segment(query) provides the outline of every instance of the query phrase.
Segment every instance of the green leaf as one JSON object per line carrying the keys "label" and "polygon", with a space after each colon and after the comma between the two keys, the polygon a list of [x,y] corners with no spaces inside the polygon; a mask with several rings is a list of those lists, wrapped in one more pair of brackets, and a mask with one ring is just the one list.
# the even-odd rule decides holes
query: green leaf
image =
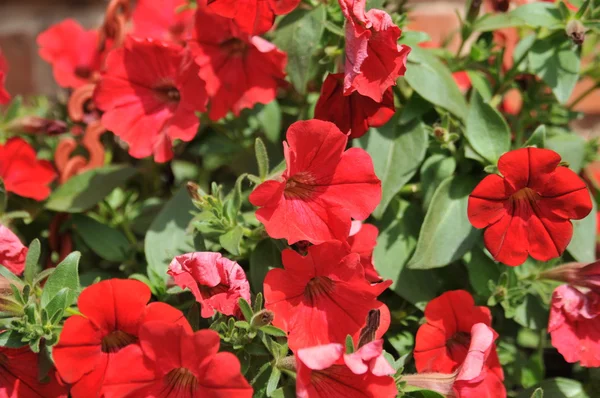
{"label": "green leaf", "polygon": [[238,215],[241,209],[242,203],[242,183],[247,176],[246,172],[237,178],[233,188],[227,197],[224,204],[225,212],[227,217],[232,223],[236,224]]}
{"label": "green leaf", "polygon": [[[580,66],[580,57],[576,46],[563,34],[550,36],[536,41],[528,53],[530,71],[538,76],[549,86],[560,103],[564,104],[568,101],[579,78]],[[550,3],[534,3],[530,5],[541,5]]]}
{"label": "green leaf", "polygon": [[274,100],[269,103],[262,106],[262,108],[257,115],[257,118],[268,141],[275,143],[277,143],[280,137],[282,121],[281,114],[281,110],[278,101]]}
{"label": "green leaf", "polygon": [[35,277],[38,272],[38,263],[40,258],[41,250],[41,245],[39,239],[34,239],[29,246],[28,251],[26,257],[24,273],[24,278],[27,283],[31,284]]}
{"label": "green leaf", "polygon": [[131,249],[130,243],[122,232],[87,216],[78,214],[73,216],[72,220],[74,228],[81,237],[87,246],[98,255],[106,260],[114,262],[122,262],[126,260]]}
{"label": "green leaf", "polygon": [[421,189],[423,196],[423,205],[424,209],[428,208],[435,191],[441,182],[447,178],[453,175],[456,168],[456,160],[454,157],[450,157],[440,154],[433,154],[425,160],[421,168],[420,174],[421,178]]}
{"label": "green leaf", "polygon": [[408,100],[405,106],[403,107],[399,122],[402,125],[409,123],[416,119],[419,119],[423,115],[433,108],[432,104],[428,101],[415,92]]}
{"label": "green leaf", "polygon": [[23,347],[27,345],[23,340],[24,336],[14,330],[8,330],[0,334],[0,347],[15,348],[19,348]]}
{"label": "green leaf", "polygon": [[7,123],[11,121],[17,117],[22,106],[23,100],[22,96],[18,95],[12,99],[12,100],[10,104],[6,110],[4,114],[4,123]]}
{"label": "green leaf", "polygon": [[474,89],[466,122],[465,135],[474,150],[482,156],[492,164],[496,164],[499,157],[510,149],[510,129],[507,123],[499,112],[491,106],[484,102],[480,94]]}
{"label": "green leaf", "polygon": [[166,281],[168,277],[167,273],[168,265],[175,256],[193,251],[192,236],[185,231],[193,217],[191,212],[195,209],[188,195],[186,187],[182,187],[176,193],[164,206],[153,221],[145,238],[145,253],[149,268],[153,270],[155,275]]}
{"label": "green leaf", "polygon": [[53,192],[45,206],[49,209],[60,212],[77,213],[86,211],[94,206],[108,195],[116,188],[122,185],[138,171],[134,168],[114,165],[93,169],[73,177]]}
{"label": "green leaf", "polygon": [[547,327],[549,314],[548,310],[541,301],[538,296],[527,294],[522,303],[515,308],[515,314],[514,319],[518,324],[531,329],[538,330]]}
{"label": "green leaf", "polygon": [[66,257],[62,262],[58,264],[54,271],[48,278],[44,286],[41,297],[41,305],[44,309],[56,295],[64,288],[69,289],[69,293],[66,299],[66,306],[71,305],[75,300],[79,292],[80,286],[78,271],[79,262],[81,255],[79,252],[73,252]]}
{"label": "green leaf", "polygon": [[[563,378],[555,378],[542,381],[537,387],[543,389],[544,395],[549,398],[591,398],[585,391],[584,386],[579,382],[574,380]],[[525,390],[518,394],[517,398],[530,398],[536,389],[537,388],[530,388],[532,389]]]}
{"label": "green leaf", "polygon": [[251,287],[254,292],[262,292],[263,288],[263,283],[267,273],[272,269],[283,267],[281,259],[281,252],[275,243],[272,239],[265,239],[257,244],[250,256],[250,265],[249,274]]}
{"label": "green leaf", "polygon": [[242,240],[243,236],[243,227],[238,225],[224,234],[219,237],[219,242],[223,248],[233,255],[240,255],[240,244]]}
{"label": "green leaf", "polygon": [[246,321],[250,322],[253,316],[253,312],[251,307],[247,301],[243,298],[240,297],[238,300],[238,304],[243,315],[246,320]]}
{"label": "green leaf", "polygon": [[445,266],[459,258],[470,249],[480,235],[480,231],[474,230],[467,217],[467,208],[468,196],[476,185],[474,181],[464,176],[454,176],[443,181],[435,192],[420,232],[416,249],[414,254],[407,266],[413,269],[427,269]]}
{"label": "green leaf", "polygon": [[499,279],[503,271],[503,266],[497,263],[488,257],[480,247],[474,247],[471,251],[465,254],[463,258],[468,271],[469,279],[471,285],[477,294],[483,297],[489,297],[493,292],[490,290],[489,281],[497,282]]}
{"label": "green leaf", "polygon": [[425,50],[421,49],[417,47],[413,47],[409,55],[407,69],[405,76],[406,81],[417,93],[430,102],[443,108],[451,112],[455,115],[464,120],[466,116],[467,105],[463,96],[456,84],[448,67],[433,55]]}
{"label": "green leaf", "polygon": [[375,172],[382,182],[382,198],[380,203],[373,213],[373,217],[380,218],[392,199],[401,189],[416,173],[425,156],[428,144],[428,135],[422,123],[416,121],[406,126],[399,126],[397,116],[384,126],[376,129],[371,129],[369,133],[354,141],[356,145],[366,150],[372,156]]}
{"label": "green leaf", "polygon": [[274,326],[270,325],[267,325],[260,328],[260,330],[266,334],[276,337],[287,337],[287,333],[284,331]]}
{"label": "green leaf", "polygon": [[536,353],[532,355],[525,361],[524,365],[521,370],[521,383],[523,387],[528,388],[533,386],[541,382],[544,376],[545,372],[545,368],[543,358],[540,353]]}
{"label": "green leaf", "polygon": [[326,20],[326,9],[322,4],[311,10],[299,8],[284,17],[280,22],[276,31],[275,45],[281,50],[286,52],[288,56],[287,71],[289,77],[296,90],[301,94],[306,93],[306,87],[311,75],[312,64],[317,61],[314,56],[319,47],[319,43],[325,29],[324,24]]}
{"label": "green leaf", "polygon": [[592,262],[596,260],[596,252],[597,210],[597,206],[593,196],[590,192],[590,194],[593,207],[590,213],[584,219],[571,221],[573,225],[573,236],[566,250],[571,254],[576,261],[586,263]]}
{"label": "green leaf", "polygon": [[269,379],[268,378],[266,393],[268,397],[271,397],[273,393],[277,388],[281,377],[281,372],[278,367],[274,366],[273,365],[272,370]]}
{"label": "green leaf", "polygon": [[192,330],[196,331],[200,329],[200,310],[201,312],[200,306],[198,302],[193,302],[191,306],[189,308],[186,314],[186,318],[192,328]]}
{"label": "green leaf", "polygon": [[467,73],[474,89],[477,90],[485,102],[490,101],[493,96],[493,91],[488,77],[483,73],[478,71],[469,70]]}
{"label": "green leaf", "polygon": [[559,29],[564,26],[563,18],[557,6],[554,3],[540,2],[530,3],[519,7],[510,12],[511,16],[523,20],[528,26],[535,27],[543,27],[551,29]]}
{"label": "green leaf", "polygon": [[546,139],[546,148],[553,150],[561,156],[562,160],[568,163],[570,168],[576,173],[579,173],[584,165],[586,153],[586,142],[584,138],[579,135],[566,133],[564,134],[558,134]]}
{"label": "green leaf", "polygon": [[69,288],[63,288],[52,298],[44,308],[49,316],[51,324],[55,324],[59,322],[62,317],[65,310],[70,304],[69,300],[71,291]]}
{"label": "green leaf", "polygon": [[258,166],[259,176],[264,182],[268,174],[269,170],[269,160],[267,151],[265,146],[262,140],[257,137],[255,141],[255,153],[257,161]]}
{"label": "green leaf", "polygon": [[543,389],[541,388],[537,388],[532,394],[530,398],[543,398],[544,394],[543,393]]}
{"label": "green leaf", "polygon": [[523,147],[534,146],[538,148],[546,148],[546,129],[545,125],[540,125],[531,135],[523,146]]}

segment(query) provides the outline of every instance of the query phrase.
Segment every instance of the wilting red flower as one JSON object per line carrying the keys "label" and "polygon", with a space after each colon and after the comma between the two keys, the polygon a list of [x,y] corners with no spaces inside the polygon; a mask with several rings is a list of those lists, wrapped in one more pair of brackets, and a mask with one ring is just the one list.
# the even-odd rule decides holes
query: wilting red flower
{"label": "wilting red flower", "polygon": [[[375,398],[396,397],[398,393],[393,377],[383,374],[376,375],[373,371],[365,371],[357,374],[354,367],[350,367],[345,360],[344,349],[342,345],[334,343],[299,349],[296,354],[297,375],[296,384],[296,393],[299,398],[328,398],[332,396],[332,391],[337,396],[349,398],[359,398],[370,397]],[[377,348],[373,347],[373,354],[377,354]],[[379,354],[381,354],[381,347],[379,347]]]}
{"label": "wilting red flower", "polygon": [[[232,20],[216,15],[204,7],[199,6],[196,12],[196,27],[194,39],[190,43],[190,47],[195,55],[195,60],[200,68],[200,76],[206,83],[206,88],[210,97],[209,117],[213,120],[218,120],[232,110],[237,117],[243,108],[252,108],[256,103],[266,104],[276,99],[276,89],[284,83],[287,56],[272,44],[257,36],[249,36],[241,32]],[[240,6],[236,5],[231,9],[236,9]]]}
{"label": "wilting red flower", "polygon": [[0,223],[0,265],[2,265],[16,275],[20,275],[24,270],[26,257],[28,249],[24,246],[16,235],[8,228]]}
{"label": "wilting red flower", "polygon": [[562,354],[566,361],[571,363],[578,362],[585,367],[600,367],[600,294],[594,291],[584,293],[569,285],[561,285],[553,292],[548,328],[551,338],[552,345]]}
{"label": "wilting red flower", "polygon": [[316,244],[329,240],[346,240],[349,234],[352,217],[359,220],[365,220],[375,208],[381,199],[381,183],[375,174],[371,158],[367,152],[356,147],[345,151],[348,138],[332,123],[316,120],[296,122],[289,127],[284,148],[287,168],[279,179],[266,181],[258,186],[251,194],[249,199],[252,204],[261,208],[256,211],[256,216],[265,226],[267,233],[274,239],[286,238],[290,244],[303,240]]}
{"label": "wilting red flower", "polygon": [[365,224],[359,221],[353,221],[351,227],[350,233],[347,241],[350,246],[351,252],[360,254],[360,260],[365,272],[366,279],[371,282],[380,282],[382,279],[374,268],[373,253],[374,249],[377,243],[377,238],[379,233],[378,228],[371,224]]}
{"label": "wilting red flower", "polygon": [[297,7],[301,0],[207,0],[211,11],[221,16],[228,18],[232,18],[239,27],[245,32],[252,35],[259,35],[271,29],[273,25],[276,15],[282,15],[290,12]]}
{"label": "wilting red flower", "polygon": [[55,80],[61,86],[67,88],[77,88],[95,79],[101,68],[102,56],[98,50],[99,41],[97,30],[86,30],[73,19],[66,19],[38,35],[37,42],[40,47],[39,52],[40,57],[52,65]]}
{"label": "wilting red flower", "polygon": [[357,90],[362,95],[367,96],[378,102],[382,102],[383,95],[391,86],[395,85],[398,77],[404,75],[406,68],[406,60],[411,47],[397,44],[402,32],[393,22],[389,14],[382,10],[372,9],[365,13],[365,6],[366,0],[339,0],[340,5],[347,20],[346,29],[346,56],[344,89],[346,96]]}
{"label": "wilting red flower", "polygon": [[188,324],[171,324],[163,322],[147,322],[139,330],[139,345],[127,347],[127,350],[137,355],[137,361],[132,364],[117,362],[107,371],[105,394],[105,398],[118,398],[122,397],[137,398],[157,397],[166,398],[177,398],[181,397],[194,398],[208,397],[221,398],[252,398],[253,389],[241,374],[240,363],[234,354],[226,352],[218,352],[220,341],[218,334],[211,330],[201,330],[194,333]]}
{"label": "wilting red flower", "polygon": [[[427,372],[452,373],[458,370],[458,381],[462,380],[464,384],[454,385],[462,389],[460,397],[506,397],[506,392],[503,383],[504,375],[496,352],[496,348],[493,344],[489,351],[480,349],[482,344],[479,338],[487,335],[477,336],[477,344],[471,344],[476,337],[472,334],[473,326],[480,323],[490,328],[491,322],[491,314],[488,308],[475,306],[473,298],[468,292],[461,290],[447,292],[429,302],[425,309],[426,323],[420,327],[417,333],[414,355],[417,371],[421,373]],[[485,361],[485,371],[481,374],[485,376],[480,382],[473,371],[477,361]],[[478,351],[484,351],[484,353],[473,355]],[[464,367],[465,371],[461,372]]]}
{"label": "wilting red flower", "polygon": [[153,155],[156,162],[166,162],[173,157],[172,142],[176,139],[190,142],[196,134],[200,122],[194,111],[205,111],[207,99],[204,82],[198,77],[198,67],[191,59],[189,52],[176,44],[150,39],[140,39],[129,37],[126,41],[124,47],[111,51],[106,61],[107,71],[103,74],[94,94],[96,105],[105,112],[102,117],[102,124],[129,144],[129,152],[132,157],[141,158]]}
{"label": "wilting red flower", "polygon": [[8,71],[8,64],[0,48],[0,105],[5,104],[9,102],[11,98],[10,94],[6,91],[5,86],[6,75]]}
{"label": "wilting red flower", "polygon": [[184,41],[191,37],[194,21],[194,12],[192,8],[185,8],[189,3],[185,0],[138,0],[135,7],[132,17],[134,28],[132,34],[141,37],[155,38],[161,40],[180,42]]}
{"label": "wilting red flower", "polygon": [[343,343],[347,335],[351,335],[356,342],[370,310],[381,309],[381,322],[376,334],[377,339],[388,329],[390,321],[388,308],[376,298],[391,285],[391,281],[371,285],[365,278],[359,255],[351,252],[346,244],[335,240],[308,248],[308,254],[304,257],[291,249],[282,252],[283,269],[274,269],[268,272],[264,282],[265,308],[275,313],[273,324],[289,332],[289,347],[295,349],[330,343]]}
{"label": "wilting red flower", "polygon": [[197,252],[182,255],[175,257],[169,266],[168,274],[174,278],[176,284],[183,288],[189,288],[201,306],[201,315],[206,318],[213,316],[215,310],[226,315],[233,315],[239,310],[238,301],[240,297],[250,302],[250,288],[244,271],[237,263],[226,258],[216,252]]}
{"label": "wilting red flower", "polygon": [[78,307],[83,316],[76,315],[68,318],[61,333],[59,342],[53,350],[55,364],[62,379],[66,382],[72,384],[71,395],[75,398],[81,397],[100,396],[106,375],[114,365],[126,367],[131,363],[135,363],[137,356],[133,350],[124,350],[128,345],[138,344],[139,330],[144,323],[152,321],[161,321],[174,323],[187,322],[180,311],[166,304],[158,302],[147,304],[151,296],[150,289],[143,283],[133,280],[110,279],[90,286],[83,290],[78,300]]}
{"label": "wilting red flower", "polygon": [[66,388],[57,381],[55,369],[51,369],[48,374],[49,381],[43,383],[39,381],[38,370],[38,355],[32,352],[28,346],[21,348],[15,349],[0,347],[0,397],[5,398],[37,398],[41,397],[48,398],[67,397],[67,393]]}
{"label": "wilting red flower", "polygon": [[503,176],[493,174],[484,178],[469,196],[468,209],[468,218],[475,228],[486,228],[484,235],[485,246],[496,260],[511,266],[521,265],[526,259],[528,254],[538,260],[545,261],[560,256],[564,251],[572,237],[573,229],[570,219],[582,219],[590,213],[592,204],[585,182],[567,167],[559,166],[561,159],[557,153],[551,150],[528,147],[509,152],[501,156],[498,162],[498,169]]}
{"label": "wilting red flower", "polygon": [[573,262],[564,264],[544,271],[540,274],[540,278],[561,281],[573,285],[588,288],[594,290],[600,294],[600,261],[595,262],[590,264]]}
{"label": "wilting red flower", "polygon": [[8,140],[5,145],[0,145],[0,177],[3,181],[6,191],[15,193],[20,196],[30,198],[41,201],[47,198],[51,191],[48,186],[57,176],[51,163],[44,160],[37,160],[35,150],[24,140],[20,138],[15,137]]}
{"label": "wilting red flower", "polygon": [[381,104],[368,97],[364,96],[356,92],[346,96],[343,92],[343,88],[344,74],[329,74],[323,84],[320,97],[315,108],[315,118],[333,122],[344,133],[349,134],[349,138],[358,138],[364,135],[367,131],[369,127],[378,127],[383,125],[389,121],[395,112],[393,92],[391,87],[385,92]]}

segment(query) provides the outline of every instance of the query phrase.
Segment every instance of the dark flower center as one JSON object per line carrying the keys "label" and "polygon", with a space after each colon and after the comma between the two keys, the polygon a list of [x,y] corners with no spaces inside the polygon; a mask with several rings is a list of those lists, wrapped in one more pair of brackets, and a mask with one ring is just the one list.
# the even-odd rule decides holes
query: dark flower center
{"label": "dark flower center", "polygon": [[512,201],[526,201],[530,204],[532,205],[540,199],[540,195],[532,189],[527,187],[521,189],[512,195],[511,198]]}
{"label": "dark flower center", "polygon": [[155,87],[154,90],[160,101],[168,103],[178,103],[181,98],[180,93],[177,87],[172,84],[166,84],[160,85]]}
{"label": "dark flower center", "polygon": [[221,283],[219,283],[219,284],[213,287],[211,287],[199,284],[198,285],[201,294],[204,298],[208,298],[213,296],[217,294],[224,293],[228,291],[229,291],[229,286],[225,284]]}
{"label": "dark flower center", "polygon": [[314,191],[314,187],[316,180],[310,173],[306,172],[300,172],[291,177],[286,181],[286,185],[284,191],[284,196],[288,198],[309,199],[312,195]]}
{"label": "dark flower center", "polygon": [[129,345],[137,342],[137,337],[122,331],[118,330],[112,332],[105,336],[102,340],[102,351],[105,353],[116,353],[121,349]]}
{"label": "dark flower center", "polygon": [[451,338],[446,341],[446,347],[450,355],[453,359],[457,361],[461,361],[465,358],[471,341],[471,337],[470,333],[461,331],[454,334]]}
{"label": "dark flower center", "polygon": [[90,68],[86,66],[77,66],[74,72],[77,77],[87,80],[91,78],[92,74],[92,72]]}
{"label": "dark flower center", "polygon": [[231,56],[240,56],[244,55],[247,49],[247,43],[240,39],[236,38],[230,38],[220,44],[220,48],[225,52]]}
{"label": "dark flower center", "polygon": [[[198,387],[198,381],[195,375],[189,370],[185,368],[179,368],[171,370],[166,377],[166,381],[167,385],[178,392],[173,396],[195,396],[195,392]],[[190,394],[185,394],[187,392]]]}
{"label": "dark flower center", "polygon": [[316,276],[310,280],[306,286],[304,294],[311,301],[317,297],[327,294],[333,290],[335,284],[330,278],[323,276]]}

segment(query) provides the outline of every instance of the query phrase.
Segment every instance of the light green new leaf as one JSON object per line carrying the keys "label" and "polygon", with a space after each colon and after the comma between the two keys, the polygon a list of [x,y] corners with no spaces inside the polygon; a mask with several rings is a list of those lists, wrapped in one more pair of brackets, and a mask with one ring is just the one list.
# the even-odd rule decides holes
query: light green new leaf
{"label": "light green new leaf", "polygon": [[533,146],[540,148],[546,148],[546,129],[545,125],[540,125],[531,135],[524,145],[524,147]]}
{"label": "light green new leaf", "polygon": [[38,272],[38,263],[40,258],[41,250],[41,245],[39,239],[34,239],[29,246],[28,251],[26,257],[24,273],[24,278],[27,283],[32,283],[35,277]]}
{"label": "light green new leaf", "polygon": [[65,288],[69,289],[69,294],[65,301],[67,306],[72,304],[75,300],[78,294],[80,287],[78,268],[81,255],[79,252],[73,252],[66,257],[62,262],[58,264],[54,271],[48,278],[44,286],[42,294],[40,299],[42,307],[46,307],[50,302],[61,290]]}
{"label": "light green new leaf", "polygon": [[584,165],[586,152],[586,142],[584,138],[576,134],[563,133],[565,134],[558,134],[546,139],[546,148],[557,152],[561,157],[562,161],[569,163],[569,168],[576,173],[579,173]]}

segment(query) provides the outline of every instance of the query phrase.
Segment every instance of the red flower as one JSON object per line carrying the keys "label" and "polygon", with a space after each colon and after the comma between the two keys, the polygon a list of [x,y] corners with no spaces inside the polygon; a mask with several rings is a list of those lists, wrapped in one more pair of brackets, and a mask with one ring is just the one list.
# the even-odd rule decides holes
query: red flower
{"label": "red flower", "polygon": [[[241,32],[233,21],[219,16],[199,6],[196,15],[195,39],[189,43],[196,56],[195,60],[200,68],[200,76],[206,83],[206,88],[210,97],[209,117],[213,120],[218,120],[232,110],[237,117],[243,108],[252,108],[256,103],[266,104],[276,99],[276,89],[284,83],[287,56],[272,44],[257,36],[251,37]],[[231,9],[237,9],[237,5]]]}
{"label": "red flower", "polygon": [[301,0],[208,0],[208,4],[211,11],[221,16],[228,18],[232,18],[242,31],[252,35],[259,35],[271,29],[274,23],[275,16],[289,13],[298,6]]}
{"label": "red flower", "polygon": [[6,75],[8,71],[8,64],[0,48],[0,104],[6,104],[10,101],[11,97],[9,93],[5,90],[5,83]]}
{"label": "red flower", "polygon": [[392,375],[396,372],[387,361],[383,355],[383,339],[378,339],[366,344],[358,349],[357,351],[351,354],[344,354],[344,361],[354,374],[364,374],[369,372],[377,376],[385,376]]}
{"label": "red flower", "polygon": [[[377,375],[369,370],[359,374],[354,372],[352,367],[348,366],[344,359],[349,356],[344,354],[342,344],[328,344],[299,349],[296,355],[297,371],[296,388],[297,398],[328,398],[334,396],[349,398],[361,398],[368,397],[377,398],[396,397],[398,393],[393,377],[385,375]],[[381,354],[381,346],[378,353]]]}
{"label": "red flower", "polygon": [[0,347],[0,397],[5,398],[37,398],[41,397],[48,398],[67,397],[67,393],[66,388],[57,381],[56,373],[53,368],[48,372],[49,381],[44,383],[40,382],[38,377],[38,355],[32,352],[29,347],[15,349]]}
{"label": "red flower", "polygon": [[35,150],[23,139],[14,137],[8,140],[5,145],[0,145],[0,177],[3,181],[6,191],[15,193],[20,196],[34,199],[38,201],[42,201],[48,197],[51,191],[48,186],[56,177],[56,173],[50,162],[43,160],[37,160]]}
{"label": "red flower", "polygon": [[330,343],[343,343],[348,334],[357,341],[369,311],[373,309],[381,309],[381,319],[376,338],[380,338],[389,326],[390,320],[389,309],[376,298],[391,284],[391,280],[372,286],[365,278],[358,253],[350,253],[349,246],[336,240],[307,248],[309,253],[304,257],[291,249],[282,252],[283,269],[274,269],[268,272],[264,282],[265,308],[274,313],[274,325],[281,328],[289,333],[289,347],[295,349]]}
{"label": "red flower", "polygon": [[194,11],[190,8],[185,8],[189,3],[185,0],[138,0],[134,11],[132,17],[134,27],[133,34],[140,37],[145,37],[168,41],[181,42],[190,38],[194,22]]}
{"label": "red flower", "polygon": [[566,361],[571,363],[578,362],[585,367],[600,367],[600,294],[594,291],[584,293],[569,285],[561,285],[553,292],[548,328],[551,338],[552,345],[562,354]]}
{"label": "red flower", "polygon": [[109,279],[90,286],[83,290],[78,300],[78,307],[83,316],[71,316],[65,323],[59,342],[52,352],[60,377],[66,382],[72,384],[71,395],[75,398],[101,395],[106,374],[110,372],[113,366],[127,366],[136,360],[136,352],[124,348],[138,343],[139,329],[144,323],[155,320],[174,323],[187,322],[180,311],[164,303],[152,303],[147,305],[151,295],[150,290],[145,284],[134,280]]}
{"label": "red flower", "polygon": [[[496,351],[496,346],[492,345],[488,353],[485,342],[487,333],[481,336],[473,336],[473,326],[477,324],[491,325],[491,314],[487,307],[478,307],[474,305],[474,300],[468,292],[461,290],[447,292],[429,302],[425,309],[426,323],[420,327],[417,333],[414,356],[418,373],[429,372],[452,373],[459,370],[458,380],[463,382],[456,387],[460,387],[460,398],[470,397],[474,398],[483,397],[506,397],[506,392],[503,383],[504,375]],[[474,372],[478,361],[485,361],[484,371],[482,380],[478,380],[478,372]],[[481,354],[472,355],[477,352]],[[482,344],[485,349],[481,349]]]}
{"label": "red flower", "polygon": [[40,57],[52,65],[55,80],[61,86],[67,88],[77,88],[94,80],[101,67],[102,57],[98,50],[99,39],[97,30],[86,31],[74,19],[66,19],[38,35],[37,42],[40,47],[39,52]]}
{"label": "red flower", "polygon": [[360,260],[365,272],[366,279],[371,282],[380,282],[382,279],[375,269],[373,259],[373,252],[376,245],[379,232],[376,226],[369,224],[364,224],[359,221],[353,221],[348,239],[347,241],[350,246],[351,252],[360,254]]}
{"label": "red flower", "polygon": [[406,60],[411,47],[396,44],[401,35],[401,31],[393,22],[389,14],[382,10],[372,9],[365,13],[365,6],[366,0],[339,0],[343,12],[348,22],[346,26],[346,52],[344,94],[348,95],[355,91],[380,103],[383,99],[383,95],[391,86],[395,85],[398,77],[404,75],[406,68]]}
{"label": "red flower", "polygon": [[188,52],[178,45],[151,39],[137,39],[129,37],[124,47],[111,51],[107,59],[107,70],[99,82],[94,97],[97,106],[105,112],[102,118],[103,125],[129,144],[129,152],[132,157],[141,158],[153,155],[156,162],[165,162],[173,158],[172,145],[173,140],[178,139],[189,142],[196,135],[199,124],[195,111],[205,111],[207,99],[204,82],[198,78],[198,68],[190,58]]}
{"label": "red flower", "polygon": [[526,259],[528,254],[538,260],[545,261],[560,256],[564,251],[572,237],[573,229],[570,219],[582,219],[590,213],[592,206],[590,195],[583,180],[566,167],[559,166],[561,159],[559,155],[551,150],[528,147],[509,152],[501,156],[498,162],[498,168],[503,177],[495,174],[485,177],[473,191],[469,197],[468,208],[468,218],[475,228],[486,228],[484,235],[485,246],[496,260],[511,266],[521,265]]}
{"label": "red flower", "polygon": [[393,92],[391,87],[384,93],[382,102],[378,103],[369,97],[364,96],[356,92],[346,96],[343,92],[343,88],[344,74],[329,74],[323,84],[320,97],[315,108],[315,119],[331,121],[344,133],[349,134],[349,138],[358,138],[364,135],[367,131],[369,127],[378,127],[383,125],[389,121],[395,112]]}
{"label": "red flower", "polygon": [[25,265],[25,261],[28,249],[24,246],[16,235],[8,228],[0,223],[0,263],[15,275],[19,275],[23,273]]}
{"label": "red flower", "polygon": [[467,72],[468,71],[457,71],[452,74],[453,77],[460,91],[464,93],[468,91],[472,86],[472,84],[469,76]]}
{"label": "red flower", "polygon": [[199,252],[186,254],[175,257],[169,266],[168,274],[174,278],[176,284],[183,288],[190,288],[197,301],[201,304],[202,316],[206,318],[213,316],[215,310],[226,315],[234,315],[239,308],[238,301],[240,297],[250,302],[250,288],[244,270],[235,262],[223,257],[220,253],[206,252]]}
{"label": "red flower", "polygon": [[186,397],[191,398],[209,397],[214,398],[252,398],[253,389],[241,374],[240,363],[236,356],[227,352],[218,352],[220,341],[218,334],[211,330],[201,330],[194,333],[188,324],[175,325],[162,322],[149,322],[140,327],[139,346],[126,347],[128,350],[137,354],[137,361],[132,364],[117,362],[107,373],[105,393],[106,398],[126,397],[131,398],[145,398],[149,397],[174,398]]}
{"label": "red flower", "polygon": [[295,122],[288,130],[284,149],[287,167],[279,179],[266,181],[257,187],[251,194],[249,199],[253,205],[261,207],[256,213],[256,217],[264,224],[267,232],[274,239],[286,238],[290,244],[303,240],[316,244],[329,240],[346,240],[349,234],[352,217],[359,220],[365,220],[375,208],[381,199],[381,182],[374,173],[372,161],[368,153],[358,148],[352,148],[345,152],[347,137],[332,123],[316,120]]}

